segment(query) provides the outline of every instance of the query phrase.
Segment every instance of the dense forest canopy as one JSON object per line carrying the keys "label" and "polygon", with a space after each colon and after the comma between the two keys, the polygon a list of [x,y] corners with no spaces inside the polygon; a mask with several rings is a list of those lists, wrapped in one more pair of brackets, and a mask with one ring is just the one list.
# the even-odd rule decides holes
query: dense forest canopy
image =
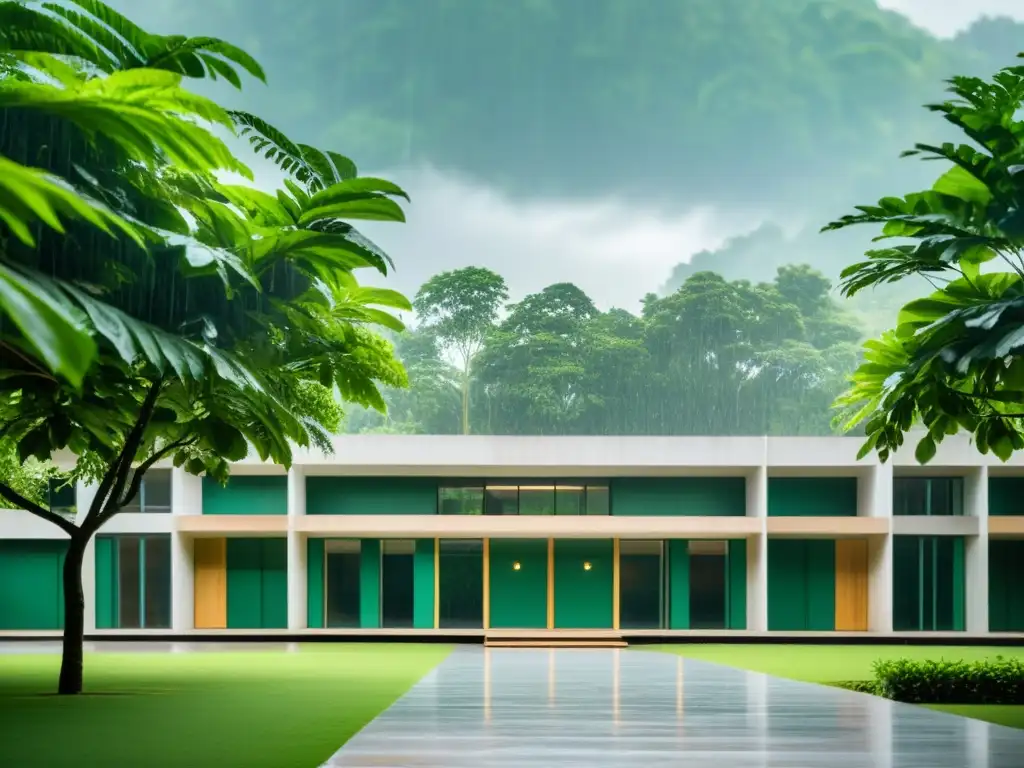
{"label": "dense forest canopy", "polygon": [[[571,283],[557,283],[504,307],[501,319],[489,315],[489,305],[474,304],[472,290],[450,291],[450,295],[468,296],[465,315],[479,314],[482,343],[475,354],[469,386],[468,429],[463,423],[464,358],[444,354],[445,326],[427,323],[396,338],[396,346],[409,374],[409,388],[386,391],[387,416],[367,410],[352,412],[345,426],[352,432],[531,434],[741,434],[815,435],[831,432],[829,407],[856,363],[861,331],[830,295],[831,282],[805,264],[780,268],[771,282],[730,281],[712,272],[697,272],[667,297],[646,296],[640,316],[616,308],[602,313],[584,292]],[[480,268],[469,268],[432,277],[427,290],[438,284],[470,286],[481,283]]]}

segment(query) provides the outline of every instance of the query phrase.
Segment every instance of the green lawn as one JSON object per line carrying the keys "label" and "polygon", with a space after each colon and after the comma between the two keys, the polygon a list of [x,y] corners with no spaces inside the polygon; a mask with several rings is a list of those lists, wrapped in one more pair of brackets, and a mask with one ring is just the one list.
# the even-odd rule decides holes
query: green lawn
{"label": "green lawn", "polygon": [[[1024,658],[1024,647],[938,646],[803,645],[761,644],[752,645],[730,644],[655,645],[650,648],[703,660],[807,682],[826,684],[870,679],[874,660],[903,658],[920,659],[977,660],[999,656]],[[929,708],[1024,729],[1024,706],[1002,705],[935,705]]]}
{"label": "green lawn", "polygon": [[388,706],[451,651],[450,646],[401,644],[354,644],[333,646],[312,644],[293,652],[256,650],[183,653],[103,653],[86,656],[86,695],[78,697],[52,696],[60,661],[56,655],[0,655],[0,766],[59,768],[63,766],[230,768],[315,768],[372,718]]}

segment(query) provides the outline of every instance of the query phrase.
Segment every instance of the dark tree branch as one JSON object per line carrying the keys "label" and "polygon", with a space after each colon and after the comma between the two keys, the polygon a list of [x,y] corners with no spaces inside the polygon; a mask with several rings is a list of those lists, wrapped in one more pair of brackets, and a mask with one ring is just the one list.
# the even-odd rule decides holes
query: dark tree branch
{"label": "dark tree branch", "polygon": [[162,384],[158,380],[153,382],[142,404],[138,418],[127,436],[121,453],[105,474],[83,524],[88,526],[94,531],[99,527],[98,523],[93,525],[105,510],[123,494],[127,478],[155,408]]}
{"label": "dark tree branch", "polygon": [[57,514],[27,499],[5,484],[0,483],[0,495],[17,506],[59,527],[71,536],[75,535],[79,530],[76,525]]}
{"label": "dark tree branch", "polygon": [[108,503],[99,517],[97,528],[115,515],[125,506],[133,500],[140,490],[142,480],[146,472],[159,461],[174,451],[195,442],[195,438],[182,438],[167,445],[144,461],[135,469],[130,483],[122,498],[118,504],[113,505],[113,499]]}

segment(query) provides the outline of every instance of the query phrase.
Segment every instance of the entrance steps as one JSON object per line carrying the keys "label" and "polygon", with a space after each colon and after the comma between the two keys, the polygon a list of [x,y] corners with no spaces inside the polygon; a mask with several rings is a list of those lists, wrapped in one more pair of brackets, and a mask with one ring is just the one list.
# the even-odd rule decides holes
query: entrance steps
{"label": "entrance steps", "polygon": [[620,632],[608,630],[559,630],[490,630],[485,633],[484,642],[485,647],[508,648],[623,648],[628,645]]}

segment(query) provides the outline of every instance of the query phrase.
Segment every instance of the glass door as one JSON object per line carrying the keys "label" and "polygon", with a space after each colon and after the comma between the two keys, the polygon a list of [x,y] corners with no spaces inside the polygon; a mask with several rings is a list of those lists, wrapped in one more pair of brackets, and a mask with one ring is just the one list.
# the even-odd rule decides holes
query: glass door
{"label": "glass door", "polygon": [[664,546],[662,541],[620,541],[620,627],[624,629],[656,629],[665,627],[667,612],[665,608],[667,592],[665,588]]}
{"label": "glass door", "polygon": [[411,628],[413,624],[414,602],[414,564],[415,540],[384,540],[382,544],[381,567],[381,626],[385,628]]}
{"label": "glass door", "polygon": [[361,542],[357,540],[328,540],[325,547],[326,566],[325,571],[326,627],[331,628],[356,628],[360,626],[360,578]]}
{"label": "glass door", "polygon": [[688,545],[689,561],[690,613],[690,627],[694,629],[727,629],[727,541],[690,541]]}

